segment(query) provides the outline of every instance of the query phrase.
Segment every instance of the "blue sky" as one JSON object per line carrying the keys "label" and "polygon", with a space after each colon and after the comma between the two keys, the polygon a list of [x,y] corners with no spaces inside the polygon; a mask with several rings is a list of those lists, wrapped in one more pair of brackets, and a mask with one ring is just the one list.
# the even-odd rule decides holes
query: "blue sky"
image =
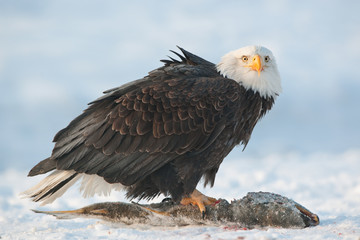
{"label": "blue sky", "polygon": [[53,145],[51,141],[56,132],[65,126],[85,108],[87,103],[100,96],[102,91],[145,76],[149,71],[162,65],[159,61],[172,53],[167,50],[174,49],[178,45],[216,64],[226,52],[251,44],[259,44],[270,48],[276,56],[283,83],[283,92],[277,100],[274,108],[257,126],[245,151],[241,152],[242,148],[235,149],[229,157],[234,158],[249,155],[262,155],[292,151],[306,154],[316,152],[340,152],[360,147],[360,112],[359,108],[360,96],[360,26],[360,1],[296,1],[106,1],[0,1],[0,149],[1,153],[0,170],[11,167],[28,168],[50,155]]}

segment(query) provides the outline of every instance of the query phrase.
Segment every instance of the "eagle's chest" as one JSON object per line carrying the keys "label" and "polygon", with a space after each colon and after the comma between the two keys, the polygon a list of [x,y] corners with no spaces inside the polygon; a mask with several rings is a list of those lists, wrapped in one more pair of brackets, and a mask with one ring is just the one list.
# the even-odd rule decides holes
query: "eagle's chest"
{"label": "eagle's chest", "polygon": [[234,146],[242,143],[245,147],[250,138],[252,132],[255,126],[258,121],[267,110],[266,108],[266,104],[264,104],[264,99],[259,96],[255,95],[251,95],[249,98],[243,101],[239,102],[240,107],[236,109],[231,119],[228,120],[229,124],[228,128],[232,130],[228,134],[228,145],[234,147]]}

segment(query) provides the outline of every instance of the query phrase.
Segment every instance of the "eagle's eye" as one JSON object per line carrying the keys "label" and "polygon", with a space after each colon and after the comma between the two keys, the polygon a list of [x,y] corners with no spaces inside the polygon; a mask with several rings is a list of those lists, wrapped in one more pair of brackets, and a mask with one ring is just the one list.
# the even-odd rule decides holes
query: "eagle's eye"
{"label": "eagle's eye", "polygon": [[243,62],[247,62],[248,61],[248,57],[246,56],[242,56],[242,58],[241,58]]}
{"label": "eagle's eye", "polygon": [[270,61],[270,57],[269,56],[265,56],[264,60],[266,61],[264,62],[269,62]]}

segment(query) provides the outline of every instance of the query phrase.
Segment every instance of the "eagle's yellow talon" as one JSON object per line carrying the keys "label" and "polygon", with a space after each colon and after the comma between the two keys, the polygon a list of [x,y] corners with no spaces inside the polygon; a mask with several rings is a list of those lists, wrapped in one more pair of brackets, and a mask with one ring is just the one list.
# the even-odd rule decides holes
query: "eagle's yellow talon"
{"label": "eagle's yellow talon", "polygon": [[203,220],[204,219],[206,212],[206,206],[214,204],[218,202],[218,200],[214,198],[206,196],[197,190],[195,189],[192,194],[191,193],[189,197],[184,197],[181,201],[180,203],[183,205],[189,205],[189,204],[198,206],[199,209],[202,215]]}

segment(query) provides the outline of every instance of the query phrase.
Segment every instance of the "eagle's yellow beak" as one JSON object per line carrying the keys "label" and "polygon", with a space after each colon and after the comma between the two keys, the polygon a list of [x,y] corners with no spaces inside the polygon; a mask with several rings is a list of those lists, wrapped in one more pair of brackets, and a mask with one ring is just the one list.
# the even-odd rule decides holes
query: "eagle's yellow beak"
{"label": "eagle's yellow beak", "polygon": [[252,63],[249,64],[245,67],[248,67],[255,71],[257,71],[259,76],[260,76],[260,71],[261,73],[262,69],[261,59],[259,55],[255,55],[252,60]]}

